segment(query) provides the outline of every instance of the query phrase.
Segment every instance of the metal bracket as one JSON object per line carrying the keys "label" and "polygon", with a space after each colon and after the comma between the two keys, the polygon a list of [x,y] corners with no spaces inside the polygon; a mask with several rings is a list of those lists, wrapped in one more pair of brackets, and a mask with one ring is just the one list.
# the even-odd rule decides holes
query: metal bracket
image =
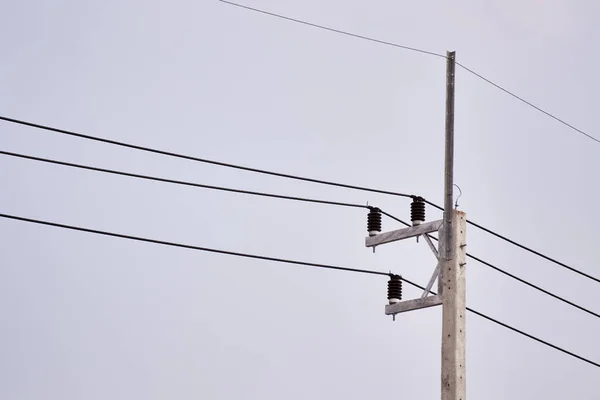
{"label": "metal bracket", "polygon": [[442,224],[442,220],[437,220],[418,225],[383,233],[370,237],[366,237],[365,242],[366,247],[372,247],[392,242],[426,234],[429,233],[437,232]]}
{"label": "metal bracket", "polygon": [[424,308],[440,305],[442,304],[442,298],[437,295],[424,297],[423,298],[408,300],[385,306],[385,315],[394,315],[400,313],[414,310]]}
{"label": "metal bracket", "polygon": [[[385,306],[385,315],[393,315],[404,312],[440,305],[442,304],[442,294],[441,292],[436,295],[430,295],[431,288],[440,275],[441,269],[440,252],[429,236],[430,233],[438,232],[442,228],[443,220],[437,220],[401,229],[391,231],[368,237],[365,240],[366,247],[374,247],[383,244],[415,237],[423,236],[425,241],[435,256],[437,263],[432,275],[425,289],[420,298],[402,301]],[[441,242],[438,247],[442,248]]]}

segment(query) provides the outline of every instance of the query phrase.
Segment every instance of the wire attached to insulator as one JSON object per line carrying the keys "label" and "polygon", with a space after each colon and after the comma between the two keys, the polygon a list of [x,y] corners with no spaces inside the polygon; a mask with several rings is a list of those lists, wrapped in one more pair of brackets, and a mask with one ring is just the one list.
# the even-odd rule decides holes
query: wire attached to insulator
{"label": "wire attached to insulator", "polygon": [[453,184],[459,191],[459,195],[456,199],[455,204],[455,209],[458,209],[459,205],[459,199],[462,195],[462,191],[460,187],[458,185],[454,184]]}

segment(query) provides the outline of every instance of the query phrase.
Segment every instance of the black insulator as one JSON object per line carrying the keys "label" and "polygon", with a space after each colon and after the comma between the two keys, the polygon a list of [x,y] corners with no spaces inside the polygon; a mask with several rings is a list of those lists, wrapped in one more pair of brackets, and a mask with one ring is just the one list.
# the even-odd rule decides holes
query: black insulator
{"label": "black insulator", "polygon": [[373,236],[380,232],[381,232],[382,224],[381,210],[379,208],[371,207],[369,213],[368,212],[367,230],[371,236]]}
{"label": "black insulator", "polygon": [[388,284],[388,301],[389,299],[391,304],[395,300],[400,301],[402,298],[402,281],[400,275],[391,275]]}
{"label": "black insulator", "polygon": [[417,225],[425,221],[425,203],[423,198],[419,197],[414,197],[411,206],[411,220],[413,223],[413,225]]}

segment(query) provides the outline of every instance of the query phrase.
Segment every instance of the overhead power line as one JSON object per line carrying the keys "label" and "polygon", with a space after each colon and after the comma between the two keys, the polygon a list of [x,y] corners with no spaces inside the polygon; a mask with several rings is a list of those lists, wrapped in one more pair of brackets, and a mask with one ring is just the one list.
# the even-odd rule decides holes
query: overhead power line
{"label": "overhead power line", "polygon": [[[352,268],[280,258],[217,249],[160,240],[93,229],[30,218],[1,213],[0,218],[25,222],[88,233],[155,244],[227,255],[283,263],[335,270],[345,271],[376,275],[385,276],[390,276],[393,274],[379,271]],[[575,358],[600,368],[600,364],[589,359],[552,344],[542,339],[536,337],[473,309],[467,307],[467,310],[494,323],[511,330],[556,350]],[[424,291],[425,288],[405,278],[401,278],[407,283]]]}
{"label": "overhead power line", "polygon": [[[120,171],[67,162],[0,150],[0,155],[3,155],[52,164],[93,171],[140,179],[174,184],[227,192],[296,201],[315,203],[345,207],[371,209],[375,207],[365,205],[316,199],[294,196],[290,196],[231,188],[163,178]],[[467,256],[507,276],[556,299],[596,317],[600,318],[600,314],[594,312],[527,281],[496,266],[468,253]],[[412,225],[383,210],[379,209],[382,214],[408,227]],[[432,239],[438,241],[435,236],[427,235]]]}
{"label": "overhead power line", "polygon": [[[466,256],[502,274],[536,290],[553,298],[571,306],[589,314],[598,318],[600,318],[600,314],[597,313],[575,303],[555,294],[532,283],[511,273],[500,268],[478,257],[467,252]],[[438,239],[430,235],[429,235],[431,239],[438,240]]]}
{"label": "overhead power line", "polygon": [[352,272],[376,275],[389,276],[389,273],[371,270],[353,268],[337,266],[272,257],[217,249],[178,243],[147,238],[81,227],[40,220],[5,214],[0,214],[1,218],[9,219],[66,229],[106,236],[169,246],[233,256],[247,258],[290,264],[300,265],[304,266]]}
{"label": "overhead power line", "polygon": [[[469,307],[466,307],[467,311],[468,311],[487,320],[531,339],[537,342],[564,353],[585,362],[600,368],[600,363],[595,362],[564,349],[549,342],[539,338],[491,317]],[[402,277],[402,280],[414,287],[422,290],[426,290],[426,288],[422,286],[412,282]],[[430,290],[429,292],[434,295],[436,295],[436,292]]]}
{"label": "overhead power line", "polygon": [[[600,278],[598,278],[566,264],[537,251],[531,248],[521,244],[511,239],[496,232],[470,220],[467,220],[467,223],[483,231],[503,240],[507,242],[531,253],[553,263],[582,276],[597,282],[600,283]],[[424,202],[438,209],[443,211],[443,207],[440,206],[430,201],[423,199]]]}
{"label": "overhead power line", "polygon": [[[133,149],[178,158],[230,168],[268,175],[320,184],[356,190],[408,198],[414,198],[418,196],[391,191],[378,189],[355,185],[323,180],[313,178],[244,166],[196,157],[128,143],[89,135],[25,121],[7,117],[0,115],[0,120],[66,135]],[[467,219],[467,223],[544,259],[578,274],[592,280],[600,283],[600,279],[541,253],[480,225]],[[442,211],[443,208],[432,202],[423,198],[426,203]]]}
{"label": "overhead power line", "polygon": [[321,25],[271,12],[264,10],[224,0],[218,0],[224,3],[248,10],[267,15],[316,28],[329,31],[343,35],[352,37],[377,43],[402,49],[442,58],[446,58],[446,56],[441,54],[425,50],[398,44],[369,37]]}
{"label": "overhead power line", "polygon": [[600,139],[595,137],[576,127],[555,115],[545,110],[540,107],[508,90],[500,85],[494,82],[471,69],[462,64],[457,62],[456,64],[468,72],[479,78],[514,98],[531,107],[567,127],[575,131],[596,142],[600,143]]}
{"label": "overhead power line", "polygon": [[282,195],[224,187],[164,178],[121,171],[62,161],[0,150],[0,154],[3,155],[41,162],[64,166],[81,169],[123,176],[134,178],[194,187],[242,194],[297,201],[315,203],[345,207],[369,209],[374,207],[360,204],[324,200],[293,196]]}
{"label": "overhead power line", "polygon": [[[498,267],[478,257],[467,252],[466,256],[502,274],[551,297],[598,318],[600,318],[600,314],[597,313],[575,303],[538,286],[528,281]],[[408,227],[412,225],[407,222],[396,217],[382,210],[381,211],[382,214],[387,216],[392,219],[395,220]],[[428,234],[428,237],[436,241],[439,240],[435,236]]]}
{"label": "overhead power line", "polygon": [[[255,12],[324,30],[352,37],[377,43],[402,49],[442,58],[447,58],[446,55],[417,48],[377,39],[325,26],[271,12],[224,0],[219,0],[220,2]],[[459,67],[497,88],[507,94],[577,132],[599,143],[600,139],[589,134],[547,111],[535,105],[531,102],[519,96],[461,63],[455,62]],[[600,279],[574,268],[523,245],[509,239],[472,221],[467,220],[468,223],[493,235],[521,248],[580,275],[600,283]],[[427,203],[443,211],[443,208],[433,203],[426,200]]]}
{"label": "overhead power line", "polygon": [[[261,9],[250,7],[245,5],[224,0],[219,0],[220,2],[251,11],[308,26],[355,38],[406,50],[420,53],[440,58],[447,58],[446,55],[414,47],[399,44],[353,33],[314,23],[286,16]],[[551,113],[545,110],[493,81],[461,63],[455,61],[455,64],[471,74],[527,105],[567,127],[596,142],[600,143],[600,140]]]}
{"label": "overhead power line", "polygon": [[600,318],[600,314],[597,313],[566,299],[551,292],[510,273],[497,267],[492,264],[477,257],[467,252],[466,255],[470,258],[511,278],[520,282],[545,294],[578,309],[598,318]]}
{"label": "overhead power line", "polygon": [[[314,203],[354,208],[372,209],[374,207],[360,204],[324,200],[307,198],[295,196],[290,196],[231,188],[217,186],[163,178],[120,171],[67,162],[0,150],[0,154],[29,160],[93,171],[141,179],[194,187],[215,190],[224,191],[234,193],[289,200]],[[594,312],[527,281],[475,256],[467,253],[467,256],[505,275],[554,298],[576,308],[594,316],[600,318],[600,314]],[[381,209],[380,210],[382,214],[407,226],[412,225]],[[429,235],[435,241],[439,240],[433,236]]]}
{"label": "overhead power line", "polygon": [[17,124],[54,132],[66,135],[133,149],[162,155],[204,163],[262,174],[309,182],[331,186],[396,196],[411,198],[416,196],[402,193],[352,185],[289,174],[249,167],[207,159],[182,154],[133,144],[94,136],[76,132],[55,128],[48,126],[2,116],[0,116],[0,120]]}

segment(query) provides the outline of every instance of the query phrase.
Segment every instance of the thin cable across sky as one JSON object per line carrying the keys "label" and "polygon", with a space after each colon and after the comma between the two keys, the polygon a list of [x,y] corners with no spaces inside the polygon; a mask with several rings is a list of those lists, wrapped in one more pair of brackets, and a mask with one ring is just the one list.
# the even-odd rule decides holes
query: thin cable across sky
{"label": "thin cable across sky", "polygon": [[372,206],[354,203],[332,201],[295,196],[291,196],[262,192],[245,190],[185,181],[171,179],[110,169],[91,166],[87,165],[56,160],[0,150],[0,154],[8,156],[57,165],[86,170],[111,174],[133,178],[174,184],[233,193],[281,199],[305,202],[329,205],[353,208],[372,209]]}
{"label": "thin cable across sky", "polygon": [[[0,213],[0,218],[24,222],[87,233],[143,242],[193,250],[215,253],[225,255],[269,261],[311,267],[343,271],[391,277],[391,273],[379,271],[345,267],[287,259],[231,251],[185,244],[130,235],[106,231],[36,219],[13,215]],[[594,366],[600,367],[600,363],[598,363],[541,339],[484,314],[471,308],[467,307],[467,310],[496,324],[534,340],[551,348]],[[405,278],[401,278],[407,283],[422,290],[426,289],[422,286],[417,284]]]}
{"label": "thin cable across sky", "polygon": [[0,116],[0,120],[26,126],[74,137],[100,142],[141,151],[194,161],[204,163],[251,172],[291,179],[332,186],[350,189],[410,198],[414,197],[414,195],[359,186],[329,181],[261,169],[202,158],[143,146],[99,137],[86,134],[52,127],[7,117],[5,116]]}
{"label": "thin cable across sky", "polygon": [[[318,179],[251,167],[244,166],[232,163],[217,161],[148,147],[90,135],[78,132],[61,129],[0,115],[0,119],[7,122],[35,128],[69,136],[85,139],[141,151],[204,163],[256,173],[331,186],[382,194],[402,197],[407,198],[414,198],[418,196],[398,192]],[[496,232],[470,220],[466,222],[492,235],[555,264],[600,284],[600,278],[598,278],[546,255]],[[440,206],[428,200],[423,198],[426,203],[440,210],[444,210]]]}
{"label": "thin cable across sky", "polygon": [[150,243],[214,253],[239,257],[257,259],[274,262],[292,264],[320,268],[352,272],[375,275],[389,276],[389,273],[372,270],[345,267],[293,260],[252,254],[191,245],[129,235],[64,224],[6,214],[0,214],[0,218],[10,219],[25,222],[27,222],[59,228],[94,234]]}
{"label": "thin cable across sky", "polygon": [[[232,188],[164,178],[121,171],[56,160],[0,150],[0,155],[4,155],[29,160],[97,172],[105,173],[132,178],[140,179],[213,190],[223,191],[231,193],[248,195],[286,200],[305,202],[351,208],[372,209],[375,207],[360,204],[317,199],[295,196],[291,196]],[[506,271],[467,252],[467,256],[494,270],[503,274],[544,294],[598,318],[600,318],[599,314],[553,293],[517,276]],[[383,210],[379,209],[382,214],[408,227],[412,225]],[[436,237],[429,235],[430,238],[437,241]]]}
{"label": "thin cable across sky", "polygon": [[[414,47],[399,44],[349,32],[295,18],[290,17],[260,9],[229,1],[223,0],[219,0],[220,2],[251,11],[296,23],[316,28],[351,37],[401,49],[441,58],[446,58],[446,55]],[[493,81],[463,64],[456,62],[456,65],[462,68],[466,71],[523,103],[574,131],[600,144],[600,139],[599,139],[567,122],[555,115],[545,110]]]}

